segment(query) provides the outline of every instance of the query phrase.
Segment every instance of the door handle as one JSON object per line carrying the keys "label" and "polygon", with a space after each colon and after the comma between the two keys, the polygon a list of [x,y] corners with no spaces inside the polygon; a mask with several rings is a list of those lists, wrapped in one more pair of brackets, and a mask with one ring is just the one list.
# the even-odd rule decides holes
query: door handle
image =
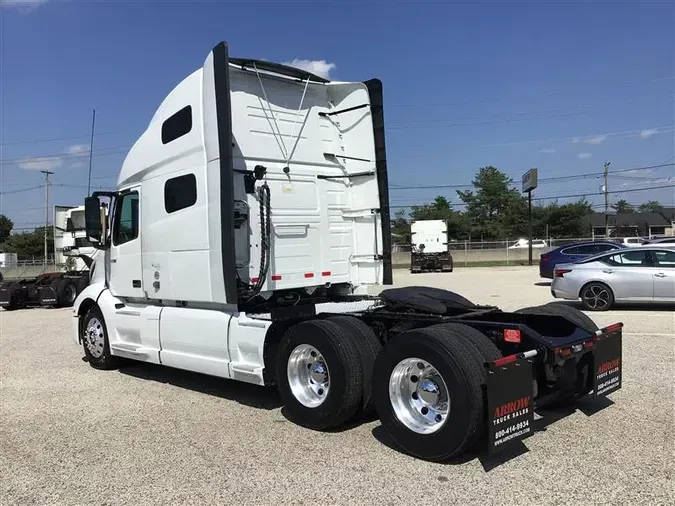
{"label": "door handle", "polygon": [[664,278],[668,276],[664,273],[657,273],[654,275],[655,277]]}
{"label": "door handle", "polygon": [[116,263],[117,261],[117,259],[111,259],[110,262],[112,263]]}
{"label": "door handle", "polygon": [[612,273],[615,272],[611,269],[603,269],[603,273]]}

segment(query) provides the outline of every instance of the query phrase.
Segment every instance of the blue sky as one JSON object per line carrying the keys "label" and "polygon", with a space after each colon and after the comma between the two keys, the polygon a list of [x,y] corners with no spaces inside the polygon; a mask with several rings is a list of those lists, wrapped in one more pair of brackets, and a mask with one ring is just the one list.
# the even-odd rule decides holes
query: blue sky
{"label": "blue sky", "polygon": [[[413,185],[467,185],[479,167],[492,164],[517,179],[529,167],[539,167],[539,178],[586,174],[586,178],[542,182],[533,197],[599,192],[602,183],[597,174],[608,159],[611,170],[675,163],[675,4],[671,2],[547,2],[303,1],[204,2],[0,0],[1,85],[0,106],[0,211],[12,218],[17,228],[32,227],[44,221],[44,188],[26,189],[43,183],[39,168],[54,170],[51,204],[80,204],[86,195],[89,132],[93,107],[97,113],[93,163],[93,187],[111,188],[126,151],[148,123],[157,105],[176,83],[199,66],[215,43],[227,39],[232,55],[288,62],[294,60],[339,80],[382,79],[384,87],[392,205],[413,205],[443,194],[458,203],[454,189],[395,189]],[[623,198],[637,204],[655,198],[672,205],[675,195],[675,171],[672,166],[618,173],[610,177],[610,191],[660,186],[657,190],[611,195],[611,202]],[[602,197],[588,197],[599,204]]]}

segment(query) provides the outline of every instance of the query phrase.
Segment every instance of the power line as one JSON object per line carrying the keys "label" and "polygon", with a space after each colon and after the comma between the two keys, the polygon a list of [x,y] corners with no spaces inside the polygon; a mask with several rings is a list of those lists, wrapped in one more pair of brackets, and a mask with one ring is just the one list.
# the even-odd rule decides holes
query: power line
{"label": "power line", "polygon": [[[449,188],[454,189],[473,188],[474,184],[463,184],[459,185],[447,184],[440,184],[438,185],[408,185],[390,186],[390,190],[435,189]],[[590,177],[602,176],[605,172],[593,172],[595,173],[577,174],[562,176],[556,176],[539,179],[539,182],[561,181],[579,179],[584,179]],[[620,169],[608,172],[610,174],[647,170],[648,170],[670,166],[675,166],[675,163],[664,163],[655,165]],[[512,179],[520,176],[507,176]]]}
{"label": "power line", "polygon": [[[0,143],[0,146],[20,145],[27,144],[34,144],[48,142],[52,142],[66,140],[70,140],[88,138],[90,134],[81,135],[60,137],[47,138],[32,140],[17,141]],[[96,134],[97,138],[99,136],[119,134],[120,133],[125,133],[121,131],[115,131],[111,132],[104,132]]]}
{"label": "power line", "polygon": [[[599,196],[604,195],[604,192],[590,192],[592,193],[573,194],[539,197],[531,199],[534,201],[547,201],[571,198],[583,198],[593,196]],[[608,194],[621,194],[645,191],[675,187],[675,183],[668,185],[662,185],[639,188],[609,191]],[[433,202],[429,203],[404,205],[390,205],[389,208],[408,208],[413,207],[434,206]],[[449,205],[458,206],[466,206],[466,203],[462,202],[463,203],[452,203]]]}

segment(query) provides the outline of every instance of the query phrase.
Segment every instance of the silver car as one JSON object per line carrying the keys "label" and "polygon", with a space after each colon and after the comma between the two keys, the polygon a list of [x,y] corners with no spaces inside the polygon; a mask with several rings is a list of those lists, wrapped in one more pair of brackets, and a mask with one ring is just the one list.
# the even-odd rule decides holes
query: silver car
{"label": "silver car", "polygon": [[615,302],[640,303],[675,303],[675,245],[650,244],[633,247],[629,249],[615,250],[592,256],[574,263],[557,264],[555,268],[551,288],[552,297],[570,300],[581,300],[585,309],[593,311],[603,311],[612,307]]}

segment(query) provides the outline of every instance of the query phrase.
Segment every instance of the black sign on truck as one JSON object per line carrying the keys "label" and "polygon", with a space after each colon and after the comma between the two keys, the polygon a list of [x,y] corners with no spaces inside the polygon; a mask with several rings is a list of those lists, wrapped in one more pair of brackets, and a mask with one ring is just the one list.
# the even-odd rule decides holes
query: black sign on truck
{"label": "black sign on truck", "polygon": [[488,415],[488,452],[492,454],[503,451],[533,433],[534,412],[533,407],[533,380],[532,365],[527,358],[521,358],[504,366],[497,366],[488,370],[487,379]]}
{"label": "black sign on truck", "polygon": [[612,392],[621,388],[622,374],[621,375],[622,363],[622,333],[614,333],[597,341],[594,356],[594,397],[603,397]]}

